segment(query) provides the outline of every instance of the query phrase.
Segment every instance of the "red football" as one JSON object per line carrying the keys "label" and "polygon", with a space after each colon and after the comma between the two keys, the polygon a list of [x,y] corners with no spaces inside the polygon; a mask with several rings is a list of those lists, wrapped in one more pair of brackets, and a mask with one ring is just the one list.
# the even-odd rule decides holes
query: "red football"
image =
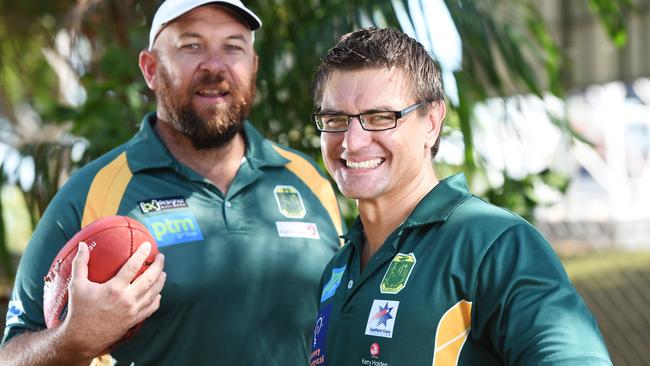
{"label": "red football", "polygon": [[[72,262],[78,250],[78,243],[82,241],[87,244],[90,252],[88,267],[88,277],[90,281],[98,283],[106,282],[115,276],[128,259],[144,241],[151,243],[152,249],[141,270],[137,273],[136,277],[152,264],[158,251],[156,243],[145,226],[133,219],[125,216],[110,216],[98,220],[83,228],[69,240],[56,256],[45,278],[43,301],[45,321],[48,328],[56,327],[64,320],[67,312],[68,294],[68,285],[70,281],[72,268]],[[141,324],[140,323],[129,330],[121,341],[131,337]]]}

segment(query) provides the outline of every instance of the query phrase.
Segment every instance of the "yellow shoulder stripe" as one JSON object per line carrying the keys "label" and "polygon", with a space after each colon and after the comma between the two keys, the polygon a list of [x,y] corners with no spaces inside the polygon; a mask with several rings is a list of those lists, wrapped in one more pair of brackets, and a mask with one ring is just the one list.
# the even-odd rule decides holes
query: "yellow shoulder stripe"
{"label": "yellow shoulder stripe", "polygon": [[328,180],[322,177],[315,167],[299,155],[283,149],[277,146],[273,145],[275,150],[282,156],[290,161],[284,166],[301,179],[318,198],[327,211],[337,231],[338,235],[342,235],[342,222],[335,194]]}
{"label": "yellow shoulder stripe", "polygon": [[132,174],[128,166],[125,151],[117,157],[97,173],[92,182],[88,192],[82,218],[81,226],[82,228],[100,218],[108,216],[116,215],[125,190],[132,176]]}
{"label": "yellow shoulder stripe", "polygon": [[432,366],[455,366],[457,364],[461,350],[469,334],[471,327],[471,315],[472,303],[465,300],[461,300],[449,309],[445,313],[441,318],[436,331],[434,356]]}

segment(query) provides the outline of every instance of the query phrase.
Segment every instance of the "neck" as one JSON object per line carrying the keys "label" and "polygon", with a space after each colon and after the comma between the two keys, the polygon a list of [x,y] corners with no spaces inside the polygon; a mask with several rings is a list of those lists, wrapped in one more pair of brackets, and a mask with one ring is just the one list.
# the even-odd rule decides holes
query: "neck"
{"label": "neck", "polygon": [[380,197],[369,199],[358,199],[358,205],[360,218],[363,224],[365,240],[361,261],[362,268],[383,244],[389,235],[394,231],[406,220],[413,210],[425,195],[439,183],[431,167],[430,173],[426,172],[418,179],[413,181],[405,187],[401,187],[399,192],[388,192]]}
{"label": "neck", "polygon": [[179,132],[168,123],[159,119],[155,126],[155,130],[160,138],[174,157],[179,161],[189,167],[212,183],[225,195],[238,170],[245,151],[245,143],[242,133],[238,134],[230,141],[224,145],[216,148],[200,149],[196,149],[189,138]]}

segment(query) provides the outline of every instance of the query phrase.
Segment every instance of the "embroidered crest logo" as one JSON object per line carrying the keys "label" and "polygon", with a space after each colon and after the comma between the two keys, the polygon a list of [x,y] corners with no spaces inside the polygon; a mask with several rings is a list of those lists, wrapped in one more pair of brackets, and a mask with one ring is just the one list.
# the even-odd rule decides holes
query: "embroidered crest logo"
{"label": "embroidered crest logo", "polygon": [[383,294],[398,294],[406,285],[412,271],[416,263],[416,259],[413,253],[406,254],[398,253],[391,262],[380,285],[380,292]]}
{"label": "embroidered crest logo", "polygon": [[286,217],[291,218],[303,218],[306,213],[305,207],[299,191],[295,187],[286,185],[279,185],[274,188],[274,194],[279,211]]}

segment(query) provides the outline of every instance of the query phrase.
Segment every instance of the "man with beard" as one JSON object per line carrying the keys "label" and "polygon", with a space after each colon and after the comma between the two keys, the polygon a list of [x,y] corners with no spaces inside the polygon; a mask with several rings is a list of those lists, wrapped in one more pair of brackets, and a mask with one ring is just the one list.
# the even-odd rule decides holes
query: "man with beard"
{"label": "man with beard", "polygon": [[[145,116],[141,129],[131,140],[84,167],[67,182],[48,207],[27,248],[18,271],[0,355],[0,364],[86,364],[122,337],[130,327],[145,319],[143,326],[133,338],[111,350],[111,356],[121,365],[298,365],[307,364],[312,321],[317,309],[316,294],[321,271],[336,249],[342,224],[332,188],[313,162],[298,153],[266,140],[245,120],[253,101],[258,60],[253,48],[253,31],[262,26],[258,18],[239,1],[168,0],[157,10],[151,30],[149,47],[140,54],[139,64],[148,86],[155,92],[158,103],[156,113]],[[132,217],[147,225],[162,254],[138,279],[129,283],[150,250],[143,244],[115,278],[105,284],[90,283],[86,277],[89,248],[81,243],[74,262],[67,316],[59,328],[45,329],[42,304],[43,278],[57,252],[79,229],[101,217],[118,214]]]}

